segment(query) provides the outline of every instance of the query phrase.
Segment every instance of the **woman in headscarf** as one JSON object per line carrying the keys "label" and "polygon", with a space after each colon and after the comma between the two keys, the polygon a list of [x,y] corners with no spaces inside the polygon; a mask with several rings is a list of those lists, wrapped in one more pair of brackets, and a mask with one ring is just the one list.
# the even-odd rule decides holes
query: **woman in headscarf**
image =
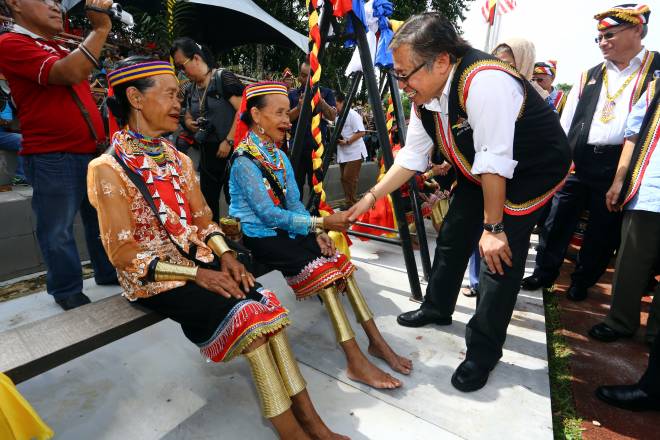
{"label": "woman in headscarf", "polygon": [[176,129],[179,117],[178,83],[171,64],[142,57],[133,57],[120,62],[117,69],[109,74],[109,83],[115,94],[108,102],[113,113],[127,126],[115,134],[112,141],[113,154],[105,154],[90,163],[88,177],[89,200],[98,212],[102,241],[128,299],[179,323],[186,337],[197,346],[204,357],[215,362],[228,361],[242,354],[248,358],[265,418],[269,419],[281,438],[307,439],[311,438],[336,439],[345,438],[331,432],[324,424],[313,407],[284,330],[289,323],[287,313],[272,292],[260,286],[235,257],[218,225],[211,220],[211,211],[204,199],[190,159],[179,152],[163,135]]}
{"label": "woman in headscarf", "polygon": [[337,340],[344,351],[348,361],[347,376],[376,388],[398,388],[402,382],[378,368],[365,356],[358,345],[340,300],[340,293],[345,290],[357,318],[369,338],[369,354],[383,359],[396,371],[409,375],[413,362],[396,354],[385,341],[376,325],[371,312],[353,276],[355,268],[345,255],[338,252],[325,230],[345,231],[348,225],[346,212],[323,217],[312,217],[300,201],[300,196],[293,169],[286,155],[276,146],[284,140],[287,131],[291,126],[288,116],[289,104],[286,85],[272,82],[264,82],[246,86],[241,107],[241,121],[237,129],[236,147],[230,173],[229,185],[231,198],[230,215],[240,219],[245,244],[257,260],[282,273],[299,300],[319,294],[327,309],[334,327]]}
{"label": "woman in headscarf", "polygon": [[535,82],[531,80],[534,72],[535,56],[535,45],[530,41],[522,38],[514,37],[506,40],[501,43],[492,51],[492,55],[516,68],[525,79],[530,82],[533,87],[544,100],[548,96],[548,92],[543,89]]}

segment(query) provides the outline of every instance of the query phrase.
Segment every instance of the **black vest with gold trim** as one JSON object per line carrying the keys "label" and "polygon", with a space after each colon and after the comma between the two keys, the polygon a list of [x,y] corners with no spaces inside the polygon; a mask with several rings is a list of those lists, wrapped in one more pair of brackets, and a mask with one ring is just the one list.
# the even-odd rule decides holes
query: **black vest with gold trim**
{"label": "black vest with gold trim", "polygon": [[555,112],[517,71],[509,65],[483,52],[473,49],[458,61],[450,89],[448,114],[452,137],[446,146],[441,131],[440,114],[419,107],[420,117],[426,131],[442,154],[456,169],[459,176],[459,184],[464,181],[480,185],[480,177],[471,173],[475,155],[472,128],[468,125],[466,106],[469,87],[474,76],[484,70],[497,70],[505,72],[519,81],[523,87],[524,99],[515,127],[513,151],[513,159],[518,161],[512,179],[507,180],[504,212],[510,215],[525,215],[538,209],[550,200],[553,194],[562,184],[569,170],[571,159],[568,143]]}
{"label": "black vest with gold trim", "polygon": [[[591,126],[597,110],[597,106],[603,83],[603,70],[606,63],[603,62],[583,73],[580,82],[578,92],[579,99],[568,134],[569,143],[572,149],[577,173],[581,166],[590,165],[581,163],[582,151],[587,144]],[[656,52],[647,51],[642,61],[638,78],[633,85],[633,89],[630,102],[625,104],[632,107],[646,89],[648,84],[653,78],[654,70],[660,70],[660,55]]]}
{"label": "black vest with gold trim", "polygon": [[657,79],[649,83],[647,90],[647,110],[639,132],[638,140],[635,145],[626,177],[620,193],[619,204],[625,204],[631,201],[637,193],[641,184],[643,177],[651,157],[657,147],[660,140],[660,106],[658,105],[660,101],[660,80]]}

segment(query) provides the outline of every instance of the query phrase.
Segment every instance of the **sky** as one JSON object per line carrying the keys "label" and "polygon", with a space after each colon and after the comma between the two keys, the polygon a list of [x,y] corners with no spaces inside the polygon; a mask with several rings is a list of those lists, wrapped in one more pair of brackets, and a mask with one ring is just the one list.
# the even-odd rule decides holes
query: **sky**
{"label": "sky", "polygon": [[[502,16],[499,41],[512,37],[520,37],[528,39],[535,44],[537,61],[553,59],[558,61],[556,83],[575,84],[582,72],[602,61],[602,55],[594,39],[597,33],[596,22],[592,17],[597,13],[624,2],[620,0],[518,0],[516,10]],[[487,26],[481,12],[481,7],[486,0],[475,0],[470,3],[472,9],[464,14],[466,19],[461,25],[465,38],[476,48],[483,50],[486,38]],[[648,34],[642,42],[645,47],[651,50],[660,51],[660,0],[647,0],[646,3],[651,9]]]}

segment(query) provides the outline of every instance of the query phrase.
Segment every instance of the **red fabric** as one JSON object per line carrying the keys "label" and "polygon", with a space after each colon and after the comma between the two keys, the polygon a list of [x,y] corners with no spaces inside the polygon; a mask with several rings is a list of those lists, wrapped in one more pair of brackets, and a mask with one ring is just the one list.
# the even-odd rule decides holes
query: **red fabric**
{"label": "red fabric", "polygon": [[350,261],[346,255],[337,252],[334,256],[330,257],[321,256],[308,264],[298,275],[291,277],[286,277],[287,284],[293,289],[297,299],[300,300],[318,293],[323,288],[329,286],[339,280],[347,278],[355,271],[355,267]]}
{"label": "red fabric", "polygon": [[249,128],[246,123],[241,120],[241,115],[246,112],[247,108],[247,104],[246,93],[247,87],[243,89],[243,94],[241,104],[239,109],[235,117],[237,118],[235,128],[235,134],[234,141],[235,145],[239,145],[243,140],[247,134],[249,130]]}
{"label": "red fabric", "polygon": [[352,0],[333,0],[331,1],[333,8],[333,15],[337,17],[341,17],[345,16],[348,12],[352,10]]}
{"label": "red fabric", "polygon": [[[113,114],[109,107],[108,109],[108,128],[109,138],[112,139],[115,133],[119,131],[120,129],[119,125],[118,125],[116,117]],[[114,91],[112,87],[109,87],[107,93],[107,97],[111,97],[114,96]]]}
{"label": "red fabric", "polygon": [[[394,215],[392,204],[389,197],[384,197],[377,201],[374,207],[360,216],[357,220],[359,222],[390,228],[395,228]],[[366,233],[379,236],[385,235],[396,234],[355,224],[349,228],[354,231]],[[370,240],[367,238],[358,237],[363,241]]]}
{"label": "red fabric", "polygon": [[[95,153],[96,144],[82,115],[80,110],[71,96],[68,86],[48,85],[49,74],[54,63],[68,55],[68,51],[55,42],[35,39],[25,35],[9,32],[0,36],[0,70],[6,77],[12,90],[12,94],[17,105],[23,140],[23,155],[58,152],[81,153]],[[104,137],[104,127],[101,116],[94,102],[89,84],[85,81],[72,87],[89,113],[98,136]]]}

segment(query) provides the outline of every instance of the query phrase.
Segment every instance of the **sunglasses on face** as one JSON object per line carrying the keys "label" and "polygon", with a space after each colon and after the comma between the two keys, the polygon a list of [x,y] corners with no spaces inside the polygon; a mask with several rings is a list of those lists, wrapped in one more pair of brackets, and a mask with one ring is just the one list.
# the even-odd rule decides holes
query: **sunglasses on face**
{"label": "sunglasses on face", "polygon": [[412,71],[407,74],[400,74],[395,71],[392,71],[392,74],[395,80],[399,81],[405,84],[408,84],[408,82],[412,76],[416,73],[425,65],[426,65],[426,62],[423,62],[423,63],[414,68]]}
{"label": "sunglasses on face", "polygon": [[176,67],[177,72],[182,72],[185,70],[185,66],[193,59],[191,58],[187,58],[181,65],[177,66]]}
{"label": "sunglasses on face", "polygon": [[616,31],[610,31],[597,35],[594,40],[597,44],[601,43],[604,40],[608,41],[612,39],[619,33],[631,28],[631,26],[626,26]]}

